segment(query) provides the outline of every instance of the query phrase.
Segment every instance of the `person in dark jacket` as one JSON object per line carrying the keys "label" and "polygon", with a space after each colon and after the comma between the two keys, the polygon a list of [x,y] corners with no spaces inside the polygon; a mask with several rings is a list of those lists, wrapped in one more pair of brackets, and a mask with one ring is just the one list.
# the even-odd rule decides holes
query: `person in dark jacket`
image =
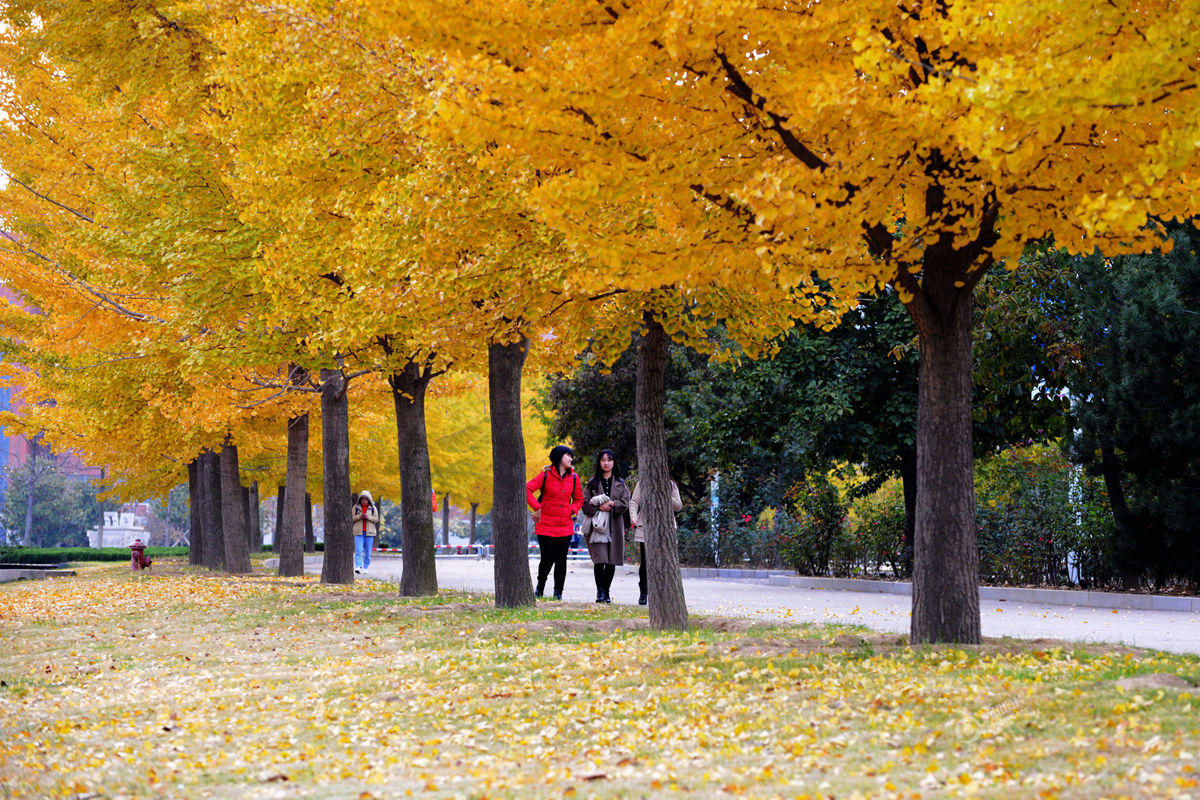
{"label": "person in dark jacket", "polygon": [[[584,523],[585,539],[593,563],[597,592],[596,603],[611,603],[610,590],[617,566],[624,563],[625,525],[625,514],[631,495],[621,475],[613,451],[605,448],[597,456],[594,474],[585,487],[582,512],[587,518]],[[597,521],[604,519],[603,528],[597,527]]]}
{"label": "person in dark jacket", "polygon": [[566,573],[568,549],[574,530],[574,518],[583,505],[581,481],[572,468],[573,452],[568,446],[558,445],[550,451],[550,464],[526,484],[527,504],[534,510],[535,530],[539,545],[540,555],[535,592],[536,597],[543,597],[546,580],[552,568],[554,573],[554,598],[561,600]]}

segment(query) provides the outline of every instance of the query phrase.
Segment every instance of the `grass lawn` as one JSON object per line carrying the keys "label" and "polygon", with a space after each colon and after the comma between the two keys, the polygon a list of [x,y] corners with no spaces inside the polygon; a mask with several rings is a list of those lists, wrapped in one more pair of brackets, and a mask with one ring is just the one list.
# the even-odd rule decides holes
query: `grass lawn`
{"label": "grass lawn", "polygon": [[400,599],[391,584],[363,580],[352,587],[327,587],[308,579],[218,576],[178,563],[157,563],[150,574],[131,574],[125,565],[83,565],[77,577],[0,585],[0,798],[273,797],[360,798],[427,797],[831,797],[1200,797],[1200,689],[1200,659],[1146,651],[1046,642],[990,641],[977,648],[907,647],[904,638],[842,627],[764,625],[723,619],[695,619],[690,633],[650,632],[642,609],[545,603],[535,610],[497,611],[488,597],[448,593],[420,600]]}

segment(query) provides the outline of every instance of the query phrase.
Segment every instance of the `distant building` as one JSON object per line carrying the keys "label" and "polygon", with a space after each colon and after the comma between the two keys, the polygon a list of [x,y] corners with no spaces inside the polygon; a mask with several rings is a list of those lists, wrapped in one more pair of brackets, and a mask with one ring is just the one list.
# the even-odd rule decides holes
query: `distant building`
{"label": "distant building", "polygon": [[[105,547],[127,547],[136,539],[146,542],[150,541],[149,531],[146,525],[147,519],[145,514],[140,514],[135,511],[104,511],[104,529],[94,528],[88,529],[87,534],[90,547],[96,548]],[[137,504],[134,509],[146,510],[144,504]]]}
{"label": "distant building", "polygon": [[[50,453],[45,446],[22,435],[4,435],[0,430],[0,508],[6,502],[9,491],[9,471],[26,465],[35,453],[39,460],[50,459],[65,476],[79,480],[102,478],[102,469],[84,464],[71,452],[60,454]],[[4,386],[0,391],[0,411],[18,411],[23,404],[18,390]],[[21,300],[5,286],[0,285],[0,301],[28,308]],[[0,230],[0,236],[13,240],[10,235]],[[21,492],[21,487],[14,487],[13,491]]]}

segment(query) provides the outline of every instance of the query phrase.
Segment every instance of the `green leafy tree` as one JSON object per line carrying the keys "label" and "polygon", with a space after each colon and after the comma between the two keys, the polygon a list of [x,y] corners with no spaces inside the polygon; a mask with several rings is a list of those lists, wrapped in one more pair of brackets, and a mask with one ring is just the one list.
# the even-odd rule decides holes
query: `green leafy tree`
{"label": "green leafy tree", "polygon": [[147,502],[152,517],[150,524],[151,531],[150,535],[156,545],[169,545],[183,542],[182,536],[190,532],[190,517],[188,484],[181,484],[171,489],[165,499],[153,498]]}
{"label": "green leafy tree", "polygon": [[[631,472],[637,468],[636,428],[634,416],[638,345],[637,340],[606,370],[585,352],[578,368],[571,376],[559,376],[547,382],[538,403],[548,428],[548,445],[569,440],[576,451],[576,465],[586,474],[590,474],[596,453],[605,448],[612,449],[622,467]],[[706,357],[685,346],[672,344],[669,349],[665,379],[665,413],[667,450],[670,473],[680,487],[686,514],[705,501],[713,465],[706,442],[699,439],[699,428],[703,423],[691,401],[691,387],[712,380],[713,368]]]}
{"label": "green leafy tree", "polygon": [[1075,401],[1075,418],[1082,433],[1074,443],[1077,455],[1090,470],[1103,476],[1117,531],[1118,562],[1124,566],[1124,583],[1163,583],[1173,578],[1200,580],[1200,368],[1200,233],[1194,225],[1167,225],[1175,243],[1170,252],[1107,258],[1099,256],[1076,260],[1077,278],[1072,298],[1077,316],[1078,342],[1068,384]]}
{"label": "green leafy tree", "polygon": [[[70,478],[56,468],[40,473],[34,488],[32,535],[31,545],[37,547],[79,547],[88,545],[86,531],[97,524],[100,512],[94,489],[89,482]],[[27,496],[25,492],[10,492],[0,512],[0,519],[11,540],[20,536],[25,526]],[[28,465],[8,469],[9,486],[29,486]]]}
{"label": "green leafy tree", "polygon": [[[798,326],[776,340],[774,357],[713,365],[689,348],[673,346],[668,373],[666,410],[672,470],[687,501],[697,505],[685,511],[685,523],[704,528],[709,476],[720,471],[720,504],[728,516],[782,506],[792,487],[839,461],[859,465],[871,479],[864,487],[868,492],[893,475],[902,478],[906,510],[905,541],[912,542],[916,491],[916,425],[918,358],[907,313],[891,292],[865,300],[830,333],[811,326]],[[1055,250],[1033,253],[1029,269],[1019,272],[995,271],[982,283],[976,316],[975,447],[978,454],[990,453],[1011,443],[1052,438],[1062,432],[1065,404],[1061,397],[1061,361],[1068,266]],[[573,376],[552,381],[543,400],[553,438],[571,440],[585,459],[604,446],[632,459],[634,358],[628,352],[607,373],[586,361]]]}

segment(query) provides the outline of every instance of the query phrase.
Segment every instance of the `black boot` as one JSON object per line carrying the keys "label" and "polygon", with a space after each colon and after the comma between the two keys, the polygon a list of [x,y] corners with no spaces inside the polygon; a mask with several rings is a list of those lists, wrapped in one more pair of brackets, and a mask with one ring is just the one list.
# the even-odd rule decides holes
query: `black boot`
{"label": "black boot", "polygon": [[603,590],[603,603],[609,604],[612,602],[610,594],[607,588]]}
{"label": "black boot", "polygon": [[595,603],[601,603],[605,602],[605,594],[603,589],[598,589],[597,591]]}
{"label": "black boot", "polygon": [[640,592],[638,603],[640,605],[647,605],[648,601],[647,592],[644,588]]}
{"label": "black boot", "polygon": [[553,596],[555,600],[560,601],[562,600],[562,590],[558,588],[555,592]]}
{"label": "black boot", "polygon": [[543,597],[545,585],[545,579],[538,581],[536,585],[535,592],[535,597],[539,598]]}

